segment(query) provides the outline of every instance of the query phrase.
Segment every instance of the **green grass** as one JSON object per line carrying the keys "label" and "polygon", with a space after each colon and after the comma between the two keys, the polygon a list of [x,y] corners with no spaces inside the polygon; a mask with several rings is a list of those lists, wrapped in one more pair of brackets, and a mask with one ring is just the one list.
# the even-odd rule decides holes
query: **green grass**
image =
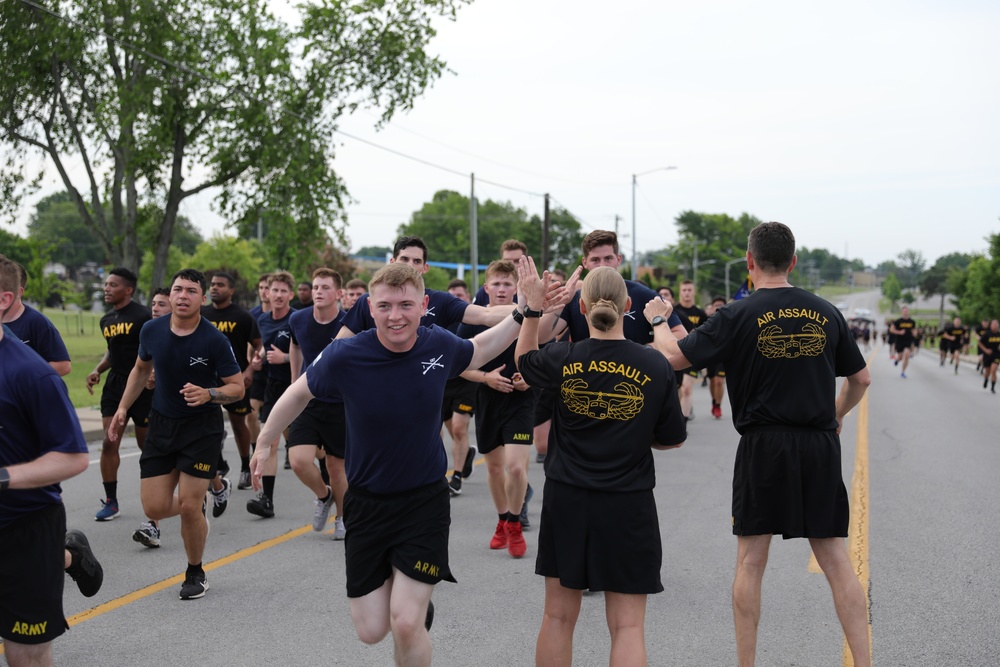
{"label": "green grass", "polygon": [[[91,396],[86,387],[86,377],[97,365],[108,348],[98,326],[102,313],[65,311],[58,309],[45,309],[41,311],[50,319],[59,331],[68,350],[72,364],[72,372],[63,378],[67,385],[71,401],[76,408],[99,406],[101,385],[95,388],[95,393]],[[107,374],[102,375],[102,383]]]}
{"label": "green grass", "polygon": [[840,285],[824,284],[815,291],[816,295],[830,300],[840,296],[864,290],[857,289],[844,285]]}

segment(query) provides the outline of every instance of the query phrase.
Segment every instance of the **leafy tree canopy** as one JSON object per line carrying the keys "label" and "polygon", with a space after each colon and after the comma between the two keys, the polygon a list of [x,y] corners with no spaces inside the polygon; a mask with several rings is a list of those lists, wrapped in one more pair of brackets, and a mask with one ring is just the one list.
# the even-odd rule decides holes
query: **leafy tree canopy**
{"label": "leafy tree canopy", "polygon": [[[382,123],[412,103],[445,69],[445,62],[427,51],[438,17],[452,19],[463,0],[389,0],[350,2],[304,2],[298,5],[301,21],[290,24],[275,17],[261,0],[150,0],[139,3],[118,3],[101,0],[53,0],[40,9],[21,2],[0,2],[0,154],[0,211],[16,216],[22,196],[36,191],[42,175],[28,170],[37,155],[60,176],[72,203],[111,263],[138,268],[141,249],[152,253],[151,283],[164,282],[182,201],[205,190],[216,191],[219,211],[245,235],[262,220],[267,240],[278,245],[272,254],[288,266],[293,256],[342,238],[345,185],[332,167],[338,118],[362,106],[379,109]],[[147,203],[162,212],[153,244],[139,244],[140,210]]]}

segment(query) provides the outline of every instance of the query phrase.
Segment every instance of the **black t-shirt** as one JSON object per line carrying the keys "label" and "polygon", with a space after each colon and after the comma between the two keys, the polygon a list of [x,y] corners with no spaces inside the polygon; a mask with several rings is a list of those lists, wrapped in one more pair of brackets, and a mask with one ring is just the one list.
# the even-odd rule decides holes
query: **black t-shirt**
{"label": "black t-shirt", "polygon": [[228,339],[206,319],[202,318],[194,331],[184,336],[175,335],[170,328],[171,316],[164,316],[153,320],[144,325],[140,333],[139,357],[145,361],[153,360],[156,377],[156,390],[153,395],[153,409],[163,415],[173,419],[181,419],[218,409],[218,404],[208,403],[192,407],[187,404],[180,392],[185,384],[190,383],[203,388],[213,388],[221,386],[220,379],[235,375],[240,371]]}
{"label": "black t-shirt", "polygon": [[[506,367],[500,372],[502,376],[510,379],[517,371],[514,360],[514,351],[516,347],[516,340],[499,355],[481,366],[479,370],[489,372],[498,368],[503,365]],[[488,327],[480,325],[469,325],[461,324],[456,333],[460,338],[469,340],[488,329]]]}
{"label": "black t-shirt", "polygon": [[[631,309],[623,314],[623,328],[625,338],[643,345],[651,343],[653,339],[652,327],[643,314],[645,306],[652,298],[659,298],[657,293],[640,283],[626,280],[627,293],[631,300]],[[563,309],[560,318],[567,322],[569,333],[571,340],[578,342],[589,338],[589,330],[586,316],[580,312],[580,293],[578,290],[573,298]],[[681,323],[680,319],[672,313],[666,326],[673,328]]]}
{"label": "black t-shirt", "polygon": [[682,352],[694,368],[703,368],[721,362],[725,363],[727,391],[733,408],[734,425],[741,434],[751,427],[799,427],[823,430],[836,430],[836,377],[852,375],[862,370],[866,364],[841,312],[827,301],[801,289],[791,287],[759,289],[748,297],[729,304],[678,343]]}
{"label": "black t-shirt", "polygon": [[988,350],[990,355],[995,355],[1000,354],[1000,331],[996,332],[988,329],[980,335],[979,345]]}
{"label": "black t-shirt", "polygon": [[201,314],[229,339],[237,362],[241,372],[245,371],[249,364],[249,354],[248,347],[253,341],[261,339],[261,334],[256,319],[246,310],[234,303],[226,307],[220,309],[211,304],[202,308]]}
{"label": "black t-shirt", "polygon": [[694,305],[690,307],[685,307],[679,304],[674,306],[673,310],[678,316],[686,331],[690,332],[706,321],[708,317],[705,311]]}
{"label": "black t-shirt", "polygon": [[127,305],[120,309],[110,311],[102,317],[100,324],[102,333],[107,343],[111,371],[124,376],[128,376],[134,366],[138,352],[140,332],[144,324],[152,319],[150,310],[134,301],[130,301]]}
{"label": "black t-shirt", "polygon": [[897,338],[897,343],[911,343],[914,339],[916,324],[912,318],[899,318],[893,322],[893,327],[898,330],[902,331],[902,334],[896,334]]}
{"label": "black t-shirt", "polygon": [[949,341],[945,339],[948,343],[956,346],[961,345],[968,333],[968,329],[964,326],[961,325],[957,326],[952,325],[942,330],[941,334],[947,334],[953,337],[953,340]]}
{"label": "black t-shirt", "polygon": [[680,409],[674,374],[662,353],[627,340],[586,339],[580,342],[555,343],[521,356],[519,367],[526,382],[538,388],[558,390],[549,448],[545,463],[545,476],[563,483],[594,490],[625,492],[652,489],[656,483],[651,444],[675,445],[686,440],[686,423]]}

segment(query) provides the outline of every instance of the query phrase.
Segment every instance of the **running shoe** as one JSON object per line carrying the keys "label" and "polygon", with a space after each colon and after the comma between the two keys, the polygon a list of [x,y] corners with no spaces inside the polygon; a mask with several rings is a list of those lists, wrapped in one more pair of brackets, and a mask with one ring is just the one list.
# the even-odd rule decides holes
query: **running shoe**
{"label": "running shoe", "polygon": [[272,499],[263,492],[260,492],[257,497],[248,501],[246,507],[249,513],[265,518],[274,518],[274,508]]}
{"label": "running shoe", "polygon": [[507,544],[507,549],[509,554],[515,558],[521,558],[526,554],[527,546],[522,533],[522,527],[520,523],[514,522],[506,522]]}
{"label": "running shoe", "polygon": [[717,404],[713,404],[711,412],[713,416],[717,419],[721,419],[722,415],[721,406]]}
{"label": "running shoe", "polygon": [[66,531],[65,540],[65,549],[71,553],[71,565],[65,570],[77,584],[80,591],[85,597],[93,597],[101,588],[103,581],[103,569],[93,552],[85,535],[79,530],[71,529]]}
{"label": "running shoe", "polygon": [[462,477],[466,479],[470,478],[474,471],[474,461],[478,454],[478,448],[474,445],[470,445],[462,470]]}
{"label": "running shoe", "polygon": [[456,496],[461,495],[462,491],[462,477],[458,472],[454,472],[452,476],[448,483],[449,489],[451,495]]}
{"label": "running shoe", "polygon": [[335,541],[343,541],[346,537],[346,529],[344,521],[342,517],[338,516],[335,519],[335,528],[332,534],[331,539]]}
{"label": "running shoe", "polygon": [[102,508],[96,513],[95,518],[96,521],[109,521],[119,516],[119,507],[117,499],[109,499],[101,501]]}
{"label": "running shoe", "polygon": [[334,497],[331,489],[328,485],[326,488],[328,497],[326,501],[318,498],[314,500],[315,504],[314,515],[312,522],[312,529],[317,532],[321,532],[327,524],[331,507],[334,501]]}
{"label": "running shoe", "polygon": [[430,599],[428,602],[428,606],[425,618],[425,628],[428,632],[431,628],[433,623],[434,615],[434,607],[433,603]]}
{"label": "running shoe", "polygon": [[901,372],[900,376],[902,379],[906,379],[907,377],[905,373],[906,372]]}
{"label": "running shoe", "polygon": [[181,588],[179,597],[183,600],[197,599],[203,597],[209,588],[206,575],[203,571],[196,574],[188,574]]}
{"label": "running shoe", "polygon": [[228,505],[228,501],[231,493],[232,487],[231,481],[228,478],[222,477],[223,488],[217,492],[210,489],[212,496],[213,503],[212,516],[216,518],[220,517],[225,511]]}
{"label": "running shoe", "polygon": [[529,483],[527,487],[525,498],[519,515],[519,520],[523,529],[527,529],[531,526],[528,514],[528,504],[533,497],[534,493],[533,489]]}
{"label": "running shoe", "polygon": [[503,520],[499,520],[496,529],[495,533],[490,542],[490,549],[496,550],[506,547],[508,542],[508,537],[506,529],[507,522]]}
{"label": "running shoe", "polygon": [[252,488],[251,476],[249,470],[241,471],[237,487],[240,490],[244,490]]}
{"label": "running shoe", "polygon": [[137,542],[149,548],[158,548],[160,545],[160,531],[156,525],[149,521],[141,523],[139,527],[133,534],[132,539]]}

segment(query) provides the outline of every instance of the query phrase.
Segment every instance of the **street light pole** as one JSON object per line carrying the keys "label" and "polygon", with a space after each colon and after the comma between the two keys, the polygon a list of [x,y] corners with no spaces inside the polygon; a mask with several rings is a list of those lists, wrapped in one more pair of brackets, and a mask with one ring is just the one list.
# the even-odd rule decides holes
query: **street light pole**
{"label": "street light pole", "polygon": [[733,264],[746,261],[746,257],[744,256],[726,262],[725,269],[725,276],[726,294],[725,294],[727,301],[732,298],[732,294],[730,290],[730,268]]}
{"label": "street light pole", "polygon": [[668,166],[632,174],[632,260],[631,279],[636,282],[637,278],[638,258],[637,251],[636,218],[636,197],[637,177],[659,171],[676,170],[677,166]]}

